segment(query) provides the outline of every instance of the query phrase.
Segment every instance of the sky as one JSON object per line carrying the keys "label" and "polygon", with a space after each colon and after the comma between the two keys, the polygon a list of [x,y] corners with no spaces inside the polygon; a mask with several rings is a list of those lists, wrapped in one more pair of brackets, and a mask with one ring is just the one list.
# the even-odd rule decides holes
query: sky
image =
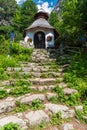
{"label": "sky", "polygon": [[[36,4],[39,10],[41,7],[47,12],[50,13],[53,9],[58,0],[33,0]],[[25,1],[27,0],[16,0],[18,4],[21,4]]]}

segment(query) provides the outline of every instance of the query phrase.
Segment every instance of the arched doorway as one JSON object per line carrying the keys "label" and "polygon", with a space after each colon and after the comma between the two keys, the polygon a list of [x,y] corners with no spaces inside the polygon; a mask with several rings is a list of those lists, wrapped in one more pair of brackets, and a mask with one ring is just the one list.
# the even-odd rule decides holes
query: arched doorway
{"label": "arched doorway", "polygon": [[38,32],[36,32],[34,36],[34,44],[35,48],[45,48],[45,36],[44,32],[40,31]]}

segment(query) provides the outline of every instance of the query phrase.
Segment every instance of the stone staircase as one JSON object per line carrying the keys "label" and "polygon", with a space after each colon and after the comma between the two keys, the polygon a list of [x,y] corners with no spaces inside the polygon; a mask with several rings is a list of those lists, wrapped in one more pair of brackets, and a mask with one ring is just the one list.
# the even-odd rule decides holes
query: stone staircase
{"label": "stone staircase", "polygon": [[[0,127],[1,127],[11,122],[16,123],[19,125],[21,130],[36,130],[34,126],[40,125],[41,123],[45,122],[46,124],[45,128],[42,129],[46,130],[86,130],[83,125],[80,129],[79,128],[80,125],[77,121],[77,125],[73,125],[76,124],[75,113],[75,108],[70,107],[63,104],[57,103],[52,103],[50,99],[53,98],[58,98],[58,93],[52,91],[57,86],[61,88],[65,96],[66,95],[70,95],[73,93],[77,93],[78,91],[73,89],[67,88],[67,84],[64,81],[64,74],[63,69],[64,71],[64,66],[59,66],[57,62],[56,61],[55,53],[51,53],[46,50],[41,50],[37,49],[33,51],[31,58],[31,62],[22,62],[20,63],[20,67],[8,67],[6,71],[10,78],[9,79],[4,81],[0,81],[0,88],[1,90],[5,90],[7,92],[7,96],[1,99],[0,100]],[[62,122],[59,126],[52,124],[51,123],[51,116],[61,112],[61,117],[63,120],[63,124]],[[71,122],[73,123],[67,123],[68,119],[74,120]]]}

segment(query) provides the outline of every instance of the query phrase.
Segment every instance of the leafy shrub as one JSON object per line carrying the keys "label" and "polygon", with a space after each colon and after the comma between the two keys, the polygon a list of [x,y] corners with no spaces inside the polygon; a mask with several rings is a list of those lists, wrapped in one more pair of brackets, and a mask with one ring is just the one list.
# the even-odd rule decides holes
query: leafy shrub
{"label": "leafy shrub", "polygon": [[3,55],[1,54],[5,55],[8,54],[9,48],[9,42],[8,41],[3,38],[5,37],[1,37],[0,46],[0,54]]}
{"label": "leafy shrub", "polygon": [[55,103],[59,103],[57,102],[61,103],[59,102],[72,106],[78,105],[80,100],[80,96],[79,93],[70,95],[64,95],[63,90],[62,92],[62,88],[61,88],[57,86],[58,87],[53,88],[53,91],[57,93],[58,94],[58,98],[52,98],[54,97],[50,98],[50,102],[51,101]]}
{"label": "leafy shrub", "polygon": [[2,75],[0,72],[0,80],[6,80],[10,77],[8,75],[4,73]]}
{"label": "leafy shrub", "polygon": [[58,125],[62,124],[62,122],[61,113],[59,111],[58,113],[51,115],[51,121],[50,121],[52,125]]}
{"label": "leafy shrub", "polygon": [[31,89],[29,87],[25,86],[19,86],[15,88],[10,91],[10,94],[14,96],[19,96],[24,94],[32,92],[31,91]]}
{"label": "leafy shrub", "polygon": [[20,80],[16,82],[15,81],[14,87],[15,88],[11,89],[10,94],[14,96],[19,96],[24,94],[32,92],[30,91],[32,90],[28,87],[32,84],[29,82]]}
{"label": "leafy shrub", "polygon": [[87,94],[87,60],[86,59],[87,55],[85,54],[86,55],[81,54],[83,55],[74,55],[72,59],[72,61],[70,65],[65,74],[64,78],[65,82],[67,82],[69,87],[72,87],[77,89],[79,93],[79,97],[81,101],[82,101],[86,100]]}
{"label": "leafy shrub", "polygon": [[5,37],[2,35],[0,35],[0,44],[4,43],[5,41]]}
{"label": "leafy shrub", "polygon": [[16,101],[16,106],[13,111],[18,112],[22,112],[28,109],[29,108],[28,105],[23,104],[18,101]]}
{"label": "leafy shrub", "polygon": [[21,46],[17,43],[13,43],[12,46],[12,54],[18,54],[16,55],[21,54],[26,54],[31,55],[31,54],[33,50],[34,49],[29,49]]}
{"label": "leafy shrub", "polygon": [[11,57],[0,56],[2,57],[0,57],[1,59],[1,66],[4,68],[11,67],[15,67],[17,63],[16,64],[16,59],[15,59]]}
{"label": "leafy shrub", "polygon": [[8,96],[8,94],[6,90],[4,90],[0,89],[0,99],[1,99]]}
{"label": "leafy shrub", "polygon": [[30,86],[32,84],[28,81],[18,80],[20,81],[15,82],[15,85],[23,87],[21,86]]}
{"label": "leafy shrub", "polygon": [[0,130],[20,130],[20,129],[18,125],[19,124],[15,124],[11,122],[10,123],[3,126]]}
{"label": "leafy shrub", "polygon": [[15,57],[20,61],[30,61],[31,59],[29,55],[27,54],[20,54]]}
{"label": "leafy shrub", "polygon": [[42,103],[40,102],[42,101],[37,100],[33,100],[31,106],[33,110],[42,109],[43,107]]}

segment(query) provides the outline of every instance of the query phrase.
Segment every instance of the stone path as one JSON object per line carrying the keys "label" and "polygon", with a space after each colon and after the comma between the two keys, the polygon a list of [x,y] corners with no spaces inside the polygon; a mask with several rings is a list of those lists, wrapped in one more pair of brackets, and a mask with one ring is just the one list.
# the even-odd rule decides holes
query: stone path
{"label": "stone path", "polygon": [[[39,49],[33,51],[31,59],[31,62],[24,62],[20,63],[20,67],[8,67],[6,71],[6,73],[10,76],[9,80],[1,81],[0,82],[0,88],[1,90],[5,90],[7,92],[7,96],[1,99],[0,100],[0,115],[1,113],[0,120],[0,128],[6,124],[11,123],[9,122],[17,123],[20,127],[20,129],[25,130],[32,130],[30,126],[39,125],[43,122],[45,122],[47,127],[43,130],[74,130],[76,127],[72,124],[74,123],[68,122],[66,121],[58,126],[56,124],[54,125],[51,124],[51,119],[52,115],[54,115],[58,113],[61,113],[61,118],[65,120],[69,118],[71,119],[75,119],[75,110],[83,110],[83,106],[70,107],[63,104],[57,103],[52,103],[50,99],[53,98],[57,99],[58,97],[58,93],[54,92],[53,89],[57,86],[62,89],[63,92],[65,96],[78,93],[78,91],[74,89],[68,88],[67,85],[64,81],[64,71],[63,73],[64,68],[68,67],[70,65],[68,64],[67,64],[63,66],[59,66],[56,61],[55,55],[51,54],[45,50],[39,50]],[[81,130],[86,130],[85,128],[83,129],[78,129]],[[14,93],[18,94],[18,97],[16,94],[16,97]],[[51,127],[47,125],[50,123]],[[34,126],[33,129],[34,130]]]}

